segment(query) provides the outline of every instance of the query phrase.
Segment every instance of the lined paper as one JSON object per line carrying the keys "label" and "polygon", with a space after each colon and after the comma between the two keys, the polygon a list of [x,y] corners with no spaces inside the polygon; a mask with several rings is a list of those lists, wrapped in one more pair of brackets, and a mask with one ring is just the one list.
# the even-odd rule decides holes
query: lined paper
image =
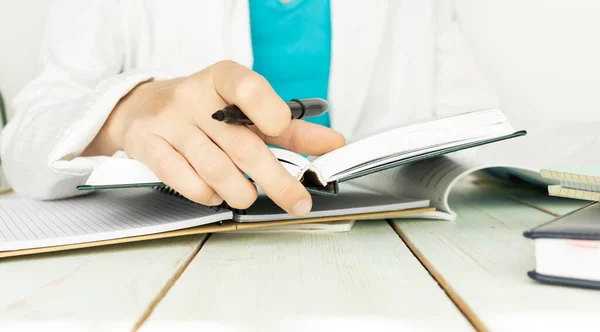
{"label": "lined paper", "polygon": [[0,204],[0,251],[4,251],[98,241],[163,232],[202,225],[232,218],[232,212],[203,206],[178,197],[159,192],[150,188],[133,188],[135,189],[107,190],[73,198],[55,201],[37,201],[19,198],[3,199]]}

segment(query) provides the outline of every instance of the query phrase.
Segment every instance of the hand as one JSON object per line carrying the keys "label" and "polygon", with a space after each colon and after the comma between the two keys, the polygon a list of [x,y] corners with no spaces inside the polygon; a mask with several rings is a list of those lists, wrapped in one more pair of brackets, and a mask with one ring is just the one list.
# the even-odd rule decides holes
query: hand
{"label": "hand", "polygon": [[[234,208],[247,209],[257,198],[256,187],[242,174],[247,173],[272,200],[290,214],[299,216],[308,213],[312,206],[311,197],[300,182],[293,178],[268,149],[267,143],[308,155],[320,155],[344,145],[344,139],[342,135],[328,128],[299,120],[292,120],[289,108],[278,96],[263,77],[243,66],[231,61],[222,61],[188,77],[164,81],[153,81],[140,84],[119,102],[93,142],[87,148],[83,155],[111,155],[118,150],[123,150],[127,155],[148,165],[162,181],[192,201],[206,205],[217,205],[225,201]],[[230,104],[236,104],[254,122],[254,126],[231,125],[216,121],[211,118],[212,113]]]}

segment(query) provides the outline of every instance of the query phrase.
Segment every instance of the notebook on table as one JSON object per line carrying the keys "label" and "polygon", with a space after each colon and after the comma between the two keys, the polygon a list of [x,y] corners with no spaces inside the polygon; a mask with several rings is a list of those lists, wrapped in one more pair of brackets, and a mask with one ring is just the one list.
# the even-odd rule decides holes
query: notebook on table
{"label": "notebook on table", "polygon": [[525,232],[524,236],[534,240],[536,264],[535,270],[528,272],[530,277],[541,282],[588,288],[600,288],[600,203],[595,202],[568,214],[557,218],[552,221]]}
{"label": "notebook on table", "polygon": [[[349,142],[346,146],[342,147],[317,158],[307,158],[299,154],[282,149],[272,148],[273,154],[281,161],[282,165],[312,193],[323,195],[337,195],[339,191],[339,183],[398,166],[478,146],[524,135],[525,131],[517,131],[512,127],[503,113],[498,108],[466,113],[391,129]],[[133,159],[121,158],[110,158],[94,170],[85,184],[77,188],[81,190],[87,190],[164,185],[147,166]]]}
{"label": "notebook on table", "polygon": [[347,183],[342,186],[344,191],[339,197],[313,196],[313,210],[303,218],[294,217],[286,213],[265,196],[261,195],[253,207],[245,211],[238,211],[223,207],[208,207],[194,203],[176,194],[151,188],[144,188],[113,191],[102,191],[83,196],[55,201],[36,201],[19,198],[3,199],[0,205],[0,257],[4,257],[103,245],[193,234],[233,231],[287,225],[348,220],[390,218],[407,213],[413,214],[432,210],[427,200],[418,200],[379,193]]}

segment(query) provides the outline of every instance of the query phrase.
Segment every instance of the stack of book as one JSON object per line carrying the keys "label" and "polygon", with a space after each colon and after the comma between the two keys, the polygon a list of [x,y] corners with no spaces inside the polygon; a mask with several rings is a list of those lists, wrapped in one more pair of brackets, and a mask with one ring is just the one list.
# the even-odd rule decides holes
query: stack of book
{"label": "stack of book", "polygon": [[525,232],[525,236],[534,240],[536,268],[527,274],[532,278],[541,282],[587,288],[600,288],[600,203],[594,202],[582,208]]}
{"label": "stack of book", "polygon": [[551,196],[555,196],[592,201],[584,207],[539,226],[525,232],[525,236],[534,240],[536,264],[535,270],[529,272],[530,277],[541,282],[587,288],[600,288],[600,202],[600,169],[600,165],[581,165],[576,166],[552,169],[541,169],[541,175],[545,178],[559,181],[559,184],[549,186],[548,191]]}
{"label": "stack of book", "polygon": [[600,165],[585,165],[566,167],[558,169],[542,169],[541,174],[544,178],[558,180],[560,184],[548,186],[548,191],[550,195],[555,196],[578,199],[593,201],[600,201]]}

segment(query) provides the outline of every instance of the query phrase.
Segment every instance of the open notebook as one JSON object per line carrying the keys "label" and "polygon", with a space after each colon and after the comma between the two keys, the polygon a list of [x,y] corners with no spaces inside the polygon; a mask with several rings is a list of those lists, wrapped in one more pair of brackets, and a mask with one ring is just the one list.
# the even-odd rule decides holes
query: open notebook
{"label": "open notebook", "polygon": [[[526,134],[526,131],[516,131],[498,108],[474,112],[418,123],[389,130],[351,142],[345,146],[317,158],[308,158],[290,151],[272,148],[272,151],[282,164],[292,175],[303,183],[308,190],[314,193],[326,195],[335,195],[339,193],[338,183],[405,164],[437,156]],[[137,187],[163,185],[161,181],[147,166],[133,159],[121,158],[110,158],[95,169],[85,184],[77,188],[81,190],[90,190],[108,188]]]}
{"label": "open notebook", "polygon": [[208,207],[194,203],[180,196],[150,188],[146,188],[112,191],[102,191],[88,195],[56,201],[36,201],[18,198],[2,199],[0,206],[0,257],[39,252],[41,247],[43,252],[98,245],[190,234],[227,231],[303,223],[310,223],[352,219],[379,218],[389,218],[408,213],[412,214],[431,210],[428,200],[411,199],[377,192],[345,183],[340,197],[317,196],[313,197],[313,211],[301,218],[288,215],[262,194],[253,207],[242,212],[222,207]]}
{"label": "open notebook", "polygon": [[468,154],[457,153],[419,161],[359,178],[351,181],[358,185],[392,195],[404,196],[429,200],[431,207],[435,207],[435,210],[414,216],[406,215],[402,217],[413,217],[449,220],[454,220],[456,216],[449,203],[449,197],[455,187],[460,181],[472,175],[476,172],[481,171],[474,179],[488,181],[493,184],[498,185],[500,189],[509,186],[526,186],[533,190],[537,189],[542,193],[546,186],[553,183],[541,176],[538,169],[526,164],[522,165],[509,160],[505,163],[490,162],[483,159],[479,159]]}

